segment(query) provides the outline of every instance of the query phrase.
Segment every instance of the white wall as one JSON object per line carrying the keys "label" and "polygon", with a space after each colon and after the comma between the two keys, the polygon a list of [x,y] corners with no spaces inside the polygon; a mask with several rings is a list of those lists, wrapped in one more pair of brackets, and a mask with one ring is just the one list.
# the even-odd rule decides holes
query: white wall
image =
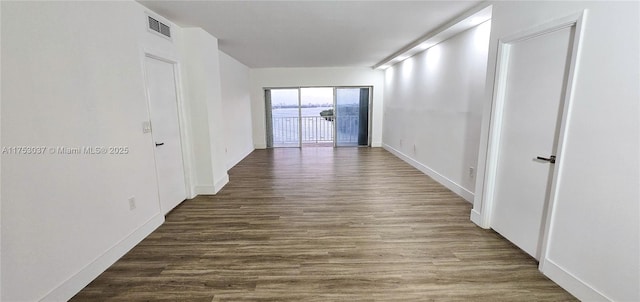
{"label": "white wall", "polygon": [[222,99],[222,106],[226,140],[226,168],[229,169],[235,165],[241,160],[254,150],[253,144],[252,125],[250,90],[250,69],[230,56],[221,51],[219,52],[220,64]]}
{"label": "white wall", "polygon": [[[587,10],[582,51],[576,74],[573,107],[570,114],[564,152],[558,163],[563,171],[558,181],[557,199],[551,220],[551,232],[542,271],[582,300],[640,301],[640,212],[639,139],[640,61],[639,2],[494,2],[487,80],[484,115],[488,118],[490,112],[498,39],[549,21]],[[474,209],[477,214],[483,212],[482,199],[483,178],[479,176]],[[482,128],[481,151],[486,150],[488,119],[484,118]],[[479,160],[483,161],[486,152],[482,151]]]}
{"label": "white wall", "polygon": [[[143,8],[135,2],[8,2],[2,1],[2,102],[1,131],[3,147],[20,146],[71,147],[94,146],[127,146],[130,151],[128,155],[73,155],[51,154],[47,148],[43,155],[2,155],[2,283],[2,301],[66,300],[162,223],[163,219],[159,205],[151,134],[142,134],[141,123],[149,119],[143,76],[142,49],[147,46],[170,53],[175,51],[167,40],[147,34]],[[135,195],[138,207],[130,212],[127,199]],[[179,29],[173,33],[179,39]]]}
{"label": "white wall", "polygon": [[[73,155],[51,154],[47,147],[44,155],[2,155],[2,208],[1,301],[66,300],[81,289],[164,221],[158,200],[152,136],[142,133],[142,122],[149,120],[143,65],[144,52],[180,62],[181,98],[185,124],[186,168],[190,168],[191,191],[200,194],[214,194],[228,181],[225,147],[225,126],[223,110],[221,69],[216,38],[197,28],[182,29],[154,14],[159,19],[172,25],[173,42],[147,31],[145,12],[154,13],[134,1],[123,2],[52,2],[48,3],[2,2],[2,131],[3,147],[20,146],[71,147],[94,146],[127,146],[131,152],[127,155]],[[248,69],[224,56],[226,86],[233,114],[245,121],[244,128],[230,144],[235,159],[252,147],[251,118],[248,95]],[[128,198],[136,197],[136,210],[129,210]]]}
{"label": "white wall", "polygon": [[216,194],[228,181],[225,153],[225,138],[221,89],[220,66],[218,54],[218,40],[200,28],[183,28],[183,41],[180,45],[182,57],[182,72],[185,104],[188,108],[188,120],[190,124],[190,135],[193,163],[192,167],[193,189],[196,194]]}
{"label": "white wall", "polygon": [[472,202],[475,182],[474,174],[470,174],[469,167],[476,168],[479,144],[489,36],[491,26],[489,21],[459,34],[431,48],[385,70],[385,93],[383,145],[387,149],[468,200]]}
{"label": "white wall", "polygon": [[380,147],[382,140],[382,119],[384,75],[382,71],[365,68],[265,68],[265,69],[251,69],[251,94],[253,125],[253,141],[255,148],[266,148],[265,104],[263,88],[285,87],[340,86],[373,86],[372,127],[371,139],[373,147]]}
{"label": "white wall", "polygon": [[[2,299],[3,294],[2,287],[2,244],[1,246],[2,238],[2,192],[2,187],[0,184],[0,302]],[[2,178],[2,160],[0,160],[0,181]],[[2,22],[0,22],[0,37],[2,34]],[[2,83],[2,72],[0,72],[0,83]],[[0,134],[2,133],[2,124],[0,121]],[[0,19],[2,12],[2,5],[0,5]],[[3,146],[2,143],[1,134],[0,137],[0,147]],[[1,118],[2,106],[0,105],[0,120]],[[0,55],[0,66],[2,66],[2,59]],[[1,101],[2,97],[0,94],[0,103],[1,105]],[[0,54],[2,51],[0,48]],[[0,87],[0,91],[2,90]]]}

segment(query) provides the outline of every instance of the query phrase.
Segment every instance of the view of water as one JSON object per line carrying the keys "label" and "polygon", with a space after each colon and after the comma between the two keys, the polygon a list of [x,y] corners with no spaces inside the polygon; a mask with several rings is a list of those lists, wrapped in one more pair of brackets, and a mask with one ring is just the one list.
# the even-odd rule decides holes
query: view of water
{"label": "view of water", "polygon": [[[299,146],[302,139],[302,144],[314,144],[319,143],[332,145],[335,140],[339,146],[358,145],[359,134],[360,112],[362,88],[356,88],[310,87],[311,88],[289,88],[269,89],[272,107],[271,134],[274,147]],[[338,116],[333,119],[328,120],[319,115],[321,111],[332,109],[333,102],[337,103]],[[297,109],[299,104],[306,106],[319,106]],[[290,108],[280,108],[283,106],[290,106]],[[365,119],[363,123],[368,123]]]}
{"label": "view of water", "polygon": [[301,119],[298,118],[298,108],[280,108],[272,109],[272,121],[273,139],[274,147],[285,147],[298,146],[298,141],[300,138],[299,131],[302,130],[301,138],[303,143],[332,143],[334,140],[334,123],[338,122],[338,142],[342,145],[357,144],[358,126],[358,115],[345,115],[340,117],[340,121],[329,121],[320,116],[320,112],[329,109],[333,107],[311,107],[309,108],[301,108]]}
{"label": "view of water", "polygon": [[[276,118],[283,117],[298,117],[298,108],[278,108],[272,110],[272,117]],[[332,107],[314,107],[312,108],[301,108],[303,118],[309,116],[313,117],[320,116],[320,112],[328,109],[332,109]]]}

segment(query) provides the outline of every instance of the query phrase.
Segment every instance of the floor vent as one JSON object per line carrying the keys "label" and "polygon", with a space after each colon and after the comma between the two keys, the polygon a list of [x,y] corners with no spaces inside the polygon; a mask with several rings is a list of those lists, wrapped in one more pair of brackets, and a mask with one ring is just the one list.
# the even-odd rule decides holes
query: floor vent
{"label": "floor vent", "polygon": [[159,21],[152,17],[148,16],[149,29],[158,33],[168,38],[171,38],[171,31],[169,26]]}

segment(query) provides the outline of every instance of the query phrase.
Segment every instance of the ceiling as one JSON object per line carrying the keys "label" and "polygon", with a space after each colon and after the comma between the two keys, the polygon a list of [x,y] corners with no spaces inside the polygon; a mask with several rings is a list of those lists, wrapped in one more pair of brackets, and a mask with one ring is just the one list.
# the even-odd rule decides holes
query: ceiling
{"label": "ceiling", "polygon": [[219,39],[219,49],[252,68],[279,67],[370,67],[422,36],[476,5],[482,1],[138,1],[142,4],[182,27],[200,27]]}

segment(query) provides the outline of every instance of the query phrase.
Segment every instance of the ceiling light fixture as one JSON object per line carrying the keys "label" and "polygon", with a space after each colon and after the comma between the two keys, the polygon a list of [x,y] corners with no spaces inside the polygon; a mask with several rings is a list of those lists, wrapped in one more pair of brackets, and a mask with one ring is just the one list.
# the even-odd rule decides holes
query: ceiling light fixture
{"label": "ceiling light fixture", "polygon": [[478,17],[474,17],[470,19],[469,22],[472,26],[475,26],[484,22],[487,21],[485,18]]}

